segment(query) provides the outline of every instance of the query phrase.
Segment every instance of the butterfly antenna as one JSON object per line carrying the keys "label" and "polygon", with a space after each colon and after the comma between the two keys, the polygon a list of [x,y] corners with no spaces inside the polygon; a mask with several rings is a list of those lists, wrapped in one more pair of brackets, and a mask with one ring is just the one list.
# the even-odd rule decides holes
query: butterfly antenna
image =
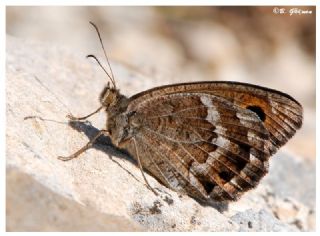
{"label": "butterfly antenna", "polygon": [[[107,55],[104,47],[100,33],[98,28],[94,23],[90,21],[89,23],[94,27],[98,35],[100,42],[102,48],[106,59],[111,73],[111,77],[107,72],[109,78],[111,79],[112,83],[114,86],[115,89],[116,87],[116,86],[113,72]],[[99,61],[96,59],[95,57],[96,61]],[[101,65],[100,62],[99,64]],[[104,71],[106,71],[105,69]]]}
{"label": "butterfly antenna", "polygon": [[87,55],[87,58],[93,58],[99,65],[107,75],[111,81],[114,87],[115,89],[116,87],[115,83],[114,81],[107,71],[106,70],[102,65],[98,59],[97,60],[96,56],[89,54],[91,55]]}

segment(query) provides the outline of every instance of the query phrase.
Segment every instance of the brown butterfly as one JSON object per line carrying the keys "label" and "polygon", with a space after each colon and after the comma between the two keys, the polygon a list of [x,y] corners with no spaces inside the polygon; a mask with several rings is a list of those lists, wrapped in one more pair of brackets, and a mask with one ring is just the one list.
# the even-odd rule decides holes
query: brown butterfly
{"label": "brown butterfly", "polygon": [[[269,157],[288,141],[302,125],[302,107],[297,101],[287,94],[274,90],[254,85],[234,82],[214,82],[210,81],[169,85],[155,88],[139,93],[129,98],[121,94],[116,86],[113,74],[97,27],[90,22],[96,29],[106,58],[111,71],[111,75],[104,69],[113,84],[104,88],[100,96],[101,106],[94,112],[84,117],[76,118],[69,114],[70,120],[80,120],[85,119],[104,108],[107,114],[106,129],[99,132],[97,136],[81,149],[69,157],[58,157],[62,160],[71,160],[92,146],[98,137],[105,134],[110,136],[115,146],[126,149],[137,162],[147,184],[152,190],[145,177],[142,170],[147,171],[164,185],[173,190],[190,196],[205,202],[236,200],[245,192],[255,187],[268,171]],[[97,61],[102,68],[101,64],[95,56],[88,55]]]}

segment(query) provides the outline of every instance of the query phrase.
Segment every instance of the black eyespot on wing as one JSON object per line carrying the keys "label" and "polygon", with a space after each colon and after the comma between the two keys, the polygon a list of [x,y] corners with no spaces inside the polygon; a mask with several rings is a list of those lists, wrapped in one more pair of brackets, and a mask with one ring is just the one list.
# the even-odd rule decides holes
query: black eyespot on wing
{"label": "black eyespot on wing", "polygon": [[258,106],[247,106],[246,108],[257,114],[261,121],[264,122],[266,118],[266,115],[262,108]]}
{"label": "black eyespot on wing", "polygon": [[234,176],[235,175],[231,172],[223,171],[219,173],[220,178],[221,178],[227,182],[229,182]]}
{"label": "black eyespot on wing", "polygon": [[213,182],[205,181],[201,183],[203,184],[203,186],[208,194],[212,192],[213,188],[216,186]]}

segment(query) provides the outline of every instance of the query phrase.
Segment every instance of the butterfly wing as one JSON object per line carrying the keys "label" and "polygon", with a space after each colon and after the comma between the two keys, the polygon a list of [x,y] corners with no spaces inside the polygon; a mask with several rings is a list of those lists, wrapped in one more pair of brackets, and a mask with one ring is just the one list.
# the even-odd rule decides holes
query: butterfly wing
{"label": "butterfly wing", "polygon": [[[133,138],[136,142],[129,142],[126,147],[135,158],[139,155],[143,168],[148,171],[166,186],[180,192],[184,192],[196,198],[206,201],[210,199],[218,201],[235,200],[243,193],[257,185],[260,180],[268,171],[268,159],[281,145],[272,139],[279,138],[268,129],[270,116],[276,116],[270,105],[266,105],[270,96],[267,89],[243,84],[208,83],[182,84],[153,89],[132,97],[127,110],[129,112],[135,111],[135,115],[132,119],[132,123],[138,131]],[[277,98],[288,100],[294,104],[298,103],[280,93],[274,92]],[[260,107],[265,115],[264,118],[254,110],[246,107]],[[296,118],[282,120],[282,124],[290,122]],[[282,101],[280,110],[288,109]],[[253,93],[250,104],[248,94]],[[133,143],[136,143],[137,154],[133,147]],[[261,93],[252,91],[249,89],[258,89]],[[227,90],[228,85],[234,86]],[[292,114],[287,111],[282,114]],[[233,94],[228,90],[235,91]],[[245,92],[245,88],[250,91]]]}

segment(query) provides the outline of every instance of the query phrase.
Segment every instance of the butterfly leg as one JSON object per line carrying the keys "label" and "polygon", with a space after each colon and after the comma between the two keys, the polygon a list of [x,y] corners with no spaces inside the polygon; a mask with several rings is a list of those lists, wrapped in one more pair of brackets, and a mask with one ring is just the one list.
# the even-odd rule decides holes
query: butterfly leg
{"label": "butterfly leg", "polygon": [[157,196],[158,196],[158,194],[151,186],[148,182],[144,174],[142,166],[139,155],[135,139],[133,138],[135,149],[136,154],[138,162],[139,168],[141,172],[145,182],[146,182],[147,187]]}
{"label": "butterfly leg", "polygon": [[105,134],[108,134],[108,131],[106,130],[100,130],[97,135],[84,146],[77,151],[73,154],[69,156],[65,157],[61,156],[58,157],[58,159],[64,161],[68,161],[72,159],[76,158],[82,153],[88,149],[92,147],[92,146],[99,137]]}
{"label": "butterfly leg", "polygon": [[71,121],[75,121],[84,120],[93,115],[99,112],[103,107],[101,105],[97,110],[93,112],[86,116],[82,117],[76,117],[71,114],[71,113],[67,115],[67,119],[68,117]]}

